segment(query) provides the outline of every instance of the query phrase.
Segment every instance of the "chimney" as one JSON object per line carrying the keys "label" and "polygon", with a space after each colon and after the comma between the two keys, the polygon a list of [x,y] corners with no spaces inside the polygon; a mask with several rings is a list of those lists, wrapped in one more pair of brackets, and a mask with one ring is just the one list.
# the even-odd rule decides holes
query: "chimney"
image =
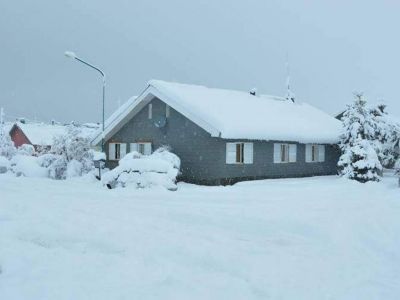
{"label": "chimney", "polygon": [[257,88],[253,88],[249,91],[250,95],[255,96],[257,96]]}

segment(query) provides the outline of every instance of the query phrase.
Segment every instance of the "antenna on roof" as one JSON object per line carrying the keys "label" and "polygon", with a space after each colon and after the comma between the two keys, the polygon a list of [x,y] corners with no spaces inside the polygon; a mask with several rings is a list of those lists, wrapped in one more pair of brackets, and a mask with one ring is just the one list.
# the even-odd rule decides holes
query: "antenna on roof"
{"label": "antenna on roof", "polygon": [[289,56],[287,52],[286,54],[286,71],[287,75],[286,82],[287,90],[286,99],[292,101],[294,104],[295,100],[295,94],[291,91],[290,86],[290,71],[289,60]]}

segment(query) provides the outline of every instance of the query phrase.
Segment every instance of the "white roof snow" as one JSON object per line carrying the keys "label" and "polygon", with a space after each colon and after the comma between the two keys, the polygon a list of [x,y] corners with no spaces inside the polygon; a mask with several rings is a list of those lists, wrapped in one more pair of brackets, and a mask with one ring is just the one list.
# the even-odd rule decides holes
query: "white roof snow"
{"label": "white roof snow", "polygon": [[[243,139],[289,141],[305,143],[337,143],[341,130],[341,122],[324,112],[306,103],[294,103],[283,98],[263,95],[257,96],[250,95],[248,92],[211,88],[203,86],[168,82],[156,80],[150,80],[146,90],[133,101],[124,105],[125,111],[121,110],[113,114],[113,119],[109,119],[106,123],[105,138],[109,138],[118,123],[130,121],[125,117],[137,106],[151,94],[157,97],[207,131],[213,136],[228,139]],[[94,142],[98,143],[101,138],[100,132]]]}
{"label": "white roof snow", "polygon": [[133,105],[134,104],[137,97],[138,96],[133,96],[130,98],[117,109],[105,122],[105,126],[106,128],[110,126],[113,122],[125,112],[129,110],[129,107]]}
{"label": "white roof snow", "polygon": [[[67,126],[58,124],[34,123],[26,123],[16,122],[15,124],[21,129],[29,140],[33,145],[52,145],[54,137],[67,133]],[[82,137],[86,137],[92,139],[94,135],[98,128],[98,125],[89,127],[86,125],[82,125],[78,127],[81,131],[80,134]],[[12,125],[10,129],[12,129]]]}
{"label": "white roof snow", "polygon": [[17,122],[16,125],[21,129],[32,144],[37,145],[52,145],[54,137],[59,135],[66,134],[66,127],[61,125],[51,125],[43,123],[25,123]]}

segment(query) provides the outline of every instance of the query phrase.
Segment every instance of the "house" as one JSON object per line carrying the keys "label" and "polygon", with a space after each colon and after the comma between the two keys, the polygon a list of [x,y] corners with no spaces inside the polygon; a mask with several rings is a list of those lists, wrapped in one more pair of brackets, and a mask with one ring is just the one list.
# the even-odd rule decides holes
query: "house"
{"label": "house", "polygon": [[181,159],[181,180],[194,183],[211,185],[224,184],[231,184],[238,181],[267,178],[294,177],[335,174],[339,153],[336,145],[340,132],[340,122],[322,111],[305,103],[293,102],[279,97],[260,95],[253,93],[211,88],[200,86],[151,80],[144,91],[140,95],[129,100],[106,121],[104,133],[98,132],[92,143],[99,145],[104,134],[108,168],[113,168],[126,153],[134,150],[146,154],[163,145],[168,145]]}
{"label": "house", "polygon": [[36,151],[40,147],[48,148],[52,145],[54,137],[65,133],[65,126],[60,125],[56,124],[52,125],[41,123],[28,123],[25,121],[21,122],[19,121],[14,123],[9,132],[11,137],[11,139],[16,147],[19,147],[24,144],[33,145]]}
{"label": "house", "polygon": [[[49,149],[53,143],[53,139],[57,136],[65,134],[67,131],[67,127],[68,126],[56,123],[50,124],[35,122],[28,122],[24,120],[22,122],[20,121],[14,123],[9,131],[11,138],[17,148],[24,144],[33,145],[36,151],[41,147]],[[93,133],[100,127],[95,124],[88,123],[80,126],[82,135],[89,138],[92,138]]]}

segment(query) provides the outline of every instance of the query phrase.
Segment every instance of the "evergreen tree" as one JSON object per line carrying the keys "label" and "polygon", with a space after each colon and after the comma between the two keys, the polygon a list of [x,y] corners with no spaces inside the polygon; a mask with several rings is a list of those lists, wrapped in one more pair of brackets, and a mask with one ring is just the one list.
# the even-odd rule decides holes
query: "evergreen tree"
{"label": "evergreen tree", "polygon": [[380,161],[383,166],[390,168],[394,165],[399,155],[396,150],[396,146],[399,136],[400,125],[395,122],[388,114],[386,110],[386,104],[380,103],[370,108],[370,113],[374,121],[374,127],[375,133],[373,137],[371,137],[375,149],[378,155]]}
{"label": "evergreen tree", "polygon": [[342,153],[338,163],[339,170],[342,176],[362,182],[373,181],[379,181],[382,170],[382,166],[377,155],[374,142],[376,134],[376,127],[375,122],[367,106],[362,94],[355,94],[355,99],[353,103],[347,106],[342,119],[343,123],[343,131],[339,145]]}

